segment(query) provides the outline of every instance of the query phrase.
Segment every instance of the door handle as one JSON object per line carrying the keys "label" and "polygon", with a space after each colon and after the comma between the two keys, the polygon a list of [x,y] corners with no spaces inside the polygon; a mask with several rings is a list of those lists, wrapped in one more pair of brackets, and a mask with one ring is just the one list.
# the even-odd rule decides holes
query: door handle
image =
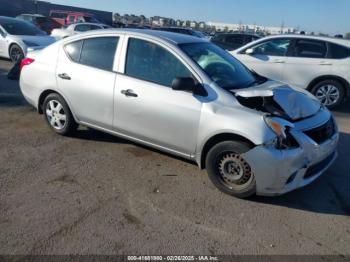
{"label": "door handle", "polygon": [[272,62],[277,63],[281,64],[286,62],[283,60],[275,60]]}
{"label": "door handle", "polygon": [[67,80],[71,80],[71,78],[68,74],[64,73],[60,73],[62,74],[58,74],[58,78],[59,77],[62,79]]}
{"label": "door handle", "polygon": [[122,90],[121,93],[122,94],[126,96],[127,97],[137,97],[139,96],[135,93],[134,92],[133,90],[129,89],[125,90]]}
{"label": "door handle", "polygon": [[331,62],[323,61],[318,64],[320,65],[332,65],[332,63]]}

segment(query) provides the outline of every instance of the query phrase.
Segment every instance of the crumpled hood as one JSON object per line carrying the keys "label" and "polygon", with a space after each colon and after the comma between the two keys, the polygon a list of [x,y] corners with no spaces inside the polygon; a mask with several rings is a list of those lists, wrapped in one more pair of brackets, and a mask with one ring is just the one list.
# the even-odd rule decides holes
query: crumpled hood
{"label": "crumpled hood", "polygon": [[287,85],[278,82],[272,81],[268,81],[261,85],[249,88],[237,90],[232,90],[236,97],[251,98],[257,97],[266,98],[272,98],[274,102],[278,105],[291,120],[296,120],[309,117],[316,114],[320,110],[321,106],[320,102],[312,95],[305,90],[296,88],[292,88]]}
{"label": "crumpled hood", "polygon": [[19,39],[19,40],[26,41],[36,44],[38,46],[46,47],[47,46],[55,42],[55,40],[53,37],[45,35],[41,36],[30,36],[23,35],[15,37]]}

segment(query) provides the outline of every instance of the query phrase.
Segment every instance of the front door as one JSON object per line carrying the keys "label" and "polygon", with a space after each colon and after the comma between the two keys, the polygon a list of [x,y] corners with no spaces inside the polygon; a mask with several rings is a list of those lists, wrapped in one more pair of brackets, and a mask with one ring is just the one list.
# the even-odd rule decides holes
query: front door
{"label": "front door", "polygon": [[[236,55],[239,60],[249,68],[253,70],[259,74],[273,80],[279,81],[283,82],[285,69],[286,57],[290,43],[290,39],[280,38],[282,39],[277,38],[259,43]],[[252,53],[248,54],[244,52],[251,48],[251,52]]]}
{"label": "front door", "polygon": [[201,111],[202,104],[199,97],[197,97],[191,93],[182,91],[176,91],[171,88],[172,81],[177,77],[193,77],[193,75],[186,65],[171,51],[165,47],[149,41],[135,38],[129,38],[128,43],[128,48],[125,61],[125,70],[124,74],[118,74],[116,80],[117,84],[115,92],[115,111],[114,126],[117,131],[141,140],[184,154],[189,155],[195,152],[197,134]]}

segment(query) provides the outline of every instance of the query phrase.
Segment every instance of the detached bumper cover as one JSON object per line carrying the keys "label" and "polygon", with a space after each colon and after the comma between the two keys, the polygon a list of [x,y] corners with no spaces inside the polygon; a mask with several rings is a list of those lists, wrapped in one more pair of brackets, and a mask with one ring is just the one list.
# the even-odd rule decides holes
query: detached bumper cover
{"label": "detached bumper cover", "polygon": [[300,145],[299,148],[288,150],[278,150],[273,148],[269,148],[265,146],[258,146],[244,154],[244,158],[248,161],[255,175],[258,195],[264,195],[268,196],[281,195],[307,185],[314,181],[326,171],[330,167],[337,157],[337,152],[336,150],[339,138],[338,131],[332,137],[321,144],[318,144],[314,141],[302,131],[290,131]]}

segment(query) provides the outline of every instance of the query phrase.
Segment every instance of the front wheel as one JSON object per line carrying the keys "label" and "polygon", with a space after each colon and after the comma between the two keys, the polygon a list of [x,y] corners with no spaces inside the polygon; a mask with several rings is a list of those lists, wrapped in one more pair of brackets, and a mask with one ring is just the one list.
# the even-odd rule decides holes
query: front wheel
{"label": "front wheel", "polygon": [[67,104],[63,98],[59,94],[54,93],[47,96],[44,101],[43,106],[44,117],[52,130],[61,135],[69,135],[76,131],[78,125],[77,125]]}
{"label": "front wheel", "polygon": [[12,62],[17,62],[24,58],[24,53],[21,47],[16,44],[12,44],[14,45],[11,45],[9,52],[10,60],[11,58]]}
{"label": "front wheel", "polygon": [[340,105],[345,97],[345,92],[344,87],[339,81],[333,80],[326,80],[316,84],[311,90],[311,93],[325,106],[331,109],[332,109]]}
{"label": "front wheel", "polygon": [[256,184],[254,175],[249,164],[241,155],[251,149],[245,142],[225,141],[214,146],[208,153],[206,159],[206,166],[208,175],[213,184],[221,191],[227,194],[240,198],[247,198],[256,194]]}

